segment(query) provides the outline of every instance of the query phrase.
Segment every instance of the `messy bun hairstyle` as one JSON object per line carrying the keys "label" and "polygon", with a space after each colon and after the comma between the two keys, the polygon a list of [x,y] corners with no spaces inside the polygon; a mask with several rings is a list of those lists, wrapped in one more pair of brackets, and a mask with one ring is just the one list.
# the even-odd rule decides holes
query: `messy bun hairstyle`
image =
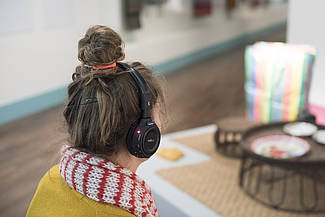
{"label": "messy bun hairstyle", "polygon": [[108,65],[114,62],[123,60],[125,56],[122,46],[123,46],[122,40],[118,34],[111,29],[107,27],[98,25],[93,27],[89,28],[84,37],[79,41],[78,46],[78,59],[84,64],[91,66],[95,66]]}
{"label": "messy bun hairstyle", "polygon": [[[123,49],[123,42],[120,36],[113,30],[105,26],[101,26],[97,25],[89,28],[84,37],[79,41],[78,48],[78,58],[81,63],[76,69],[72,76],[73,81],[69,85],[67,89],[67,95],[68,95],[63,113],[66,121],[71,145],[83,151],[89,152],[93,154],[105,157],[118,152],[122,146],[126,144],[126,137],[130,126],[140,118],[141,113],[139,105],[139,100],[138,87],[128,72],[118,66],[105,69],[94,69],[93,66],[104,66],[123,60],[125,56]],[[165,101],[160,78],[154,75],[152,71],[139,62],[128,63],[139,72],[147,82],[148,87],[151,92],[153,105],[159,107],[160,112],[165,113]]]}

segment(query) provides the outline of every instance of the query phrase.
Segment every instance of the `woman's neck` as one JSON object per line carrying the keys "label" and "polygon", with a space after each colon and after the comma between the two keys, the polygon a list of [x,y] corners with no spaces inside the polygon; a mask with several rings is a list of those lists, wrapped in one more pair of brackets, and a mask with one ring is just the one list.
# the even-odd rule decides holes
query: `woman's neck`
{"label": "woman's neck", "polygon": [[139,165],[143,162],[144,162],[144,159],[138,158],[132,155],[126,150],[120,150],[117,154],[113,155],[108,158],[112,163],[119,165],[128,169],[135,173]]}

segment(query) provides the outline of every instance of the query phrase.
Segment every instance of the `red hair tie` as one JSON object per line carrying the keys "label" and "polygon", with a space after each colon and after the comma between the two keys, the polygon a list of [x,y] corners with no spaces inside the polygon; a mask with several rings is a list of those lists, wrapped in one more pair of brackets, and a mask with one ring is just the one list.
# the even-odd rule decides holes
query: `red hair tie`
{"label": "red hair tie", "polygon": [[91,68],[96,69],[103,69],[112,68],[116,67],[116,62],[113,63],[113,64],[102,66],[94,66]]}

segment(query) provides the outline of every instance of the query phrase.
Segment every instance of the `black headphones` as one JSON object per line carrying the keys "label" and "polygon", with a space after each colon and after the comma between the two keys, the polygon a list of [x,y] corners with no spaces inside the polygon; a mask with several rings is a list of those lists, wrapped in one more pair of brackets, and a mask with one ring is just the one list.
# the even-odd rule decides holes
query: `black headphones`
{"label": "black headphones", "polygon": [[131,76],[135,82],[138,88],[139,96],[139,100],[141,111],[141,116],[139,120],[132,124],[127,134],[126,143],[128,151],[133,155],[139,158],[148,158],[155,153],[159,146],[161,136],[160,131],[155,122],[151,119],[152,101],[152,96],[150,91],[145,80],[138,71],[127,64],[121,62],[117,62],[117,65],[121,68],[128,71]]}

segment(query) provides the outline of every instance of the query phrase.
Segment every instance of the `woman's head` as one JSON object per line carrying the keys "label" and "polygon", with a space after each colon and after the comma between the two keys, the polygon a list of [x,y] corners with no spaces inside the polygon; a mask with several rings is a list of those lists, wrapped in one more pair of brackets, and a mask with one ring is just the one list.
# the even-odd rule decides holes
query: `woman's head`
{"label": "woman's head", "polygon": [[[108,156],[116,153],[125,146],[126,140],[126,136],[131,125],[138,120],[141,114],[139,103],[138,87],[128,72],[118,67],[113,67],[101,70],[95,70],[91,66],[101,66],[110,64],[124,59],[124,54],[122,46],[123,42],[118,34],[109,28],[104,26],[95,26],[88,29],[84,38],[79,41],[78,52],[78,57],[82,64],[76,68],[76,72],[73,75],[73,81],[68,87],[68,97],[64,113],[68,128],[72,145],[80,149],[97,155]],[[161,111],[164,111],[164,98],[159,79],[153,75],[152,71],[139,62],[129,64],[141,74],[146,81],[149,89],[152,95],[152,102],[154,106],[153,112],[157,113],[157,108]],[[157,118],[157,114],[152,115]]]}

